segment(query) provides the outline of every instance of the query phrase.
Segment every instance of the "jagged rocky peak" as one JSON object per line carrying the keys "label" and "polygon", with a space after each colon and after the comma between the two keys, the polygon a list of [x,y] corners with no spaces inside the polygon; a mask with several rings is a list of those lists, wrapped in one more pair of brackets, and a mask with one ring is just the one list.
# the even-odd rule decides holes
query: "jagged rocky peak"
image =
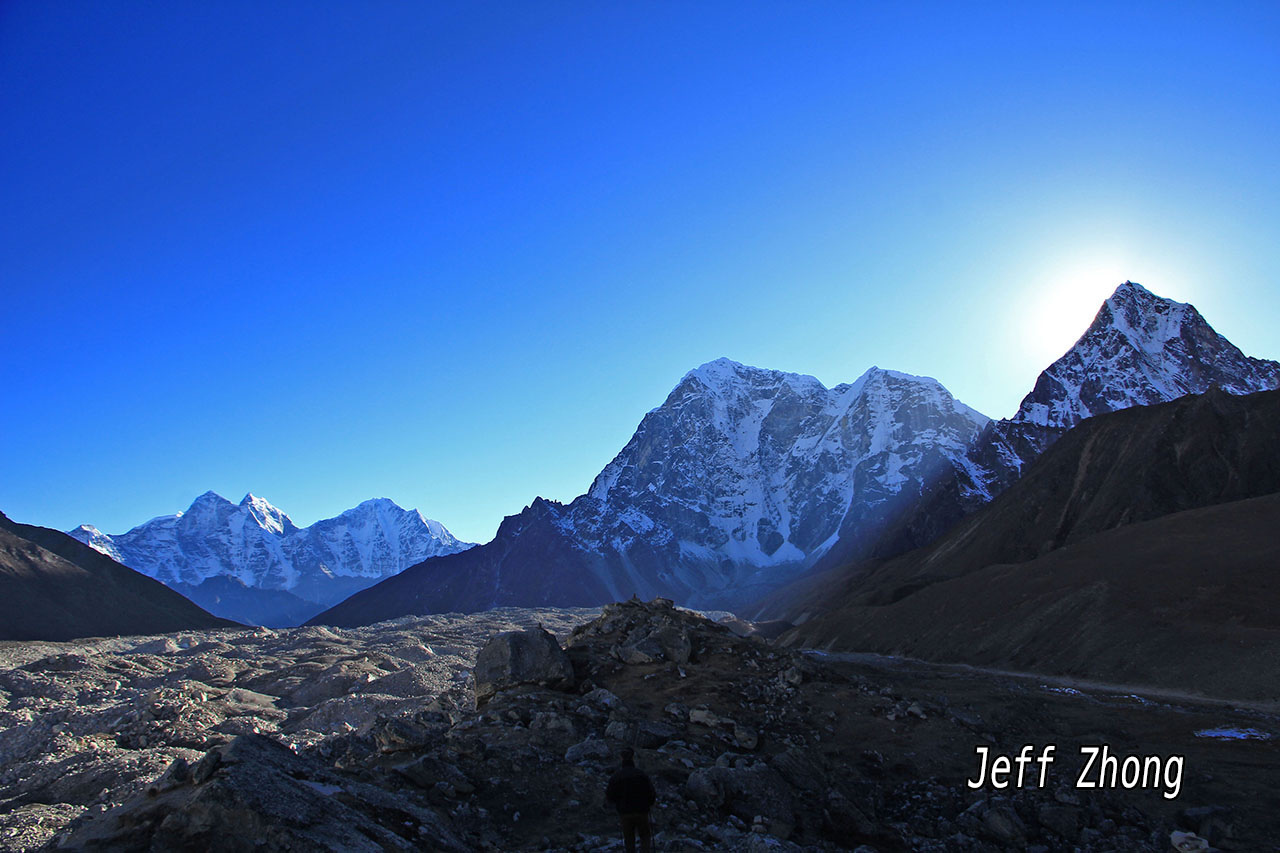
{"label": "jagged rocky peak", "polygon": [[[381,497],[367,500],[333,518],[316,523],[311,529],[314,533],[322,533],[332,541],[336,534],[366,540],[372,537],[380,537],[389,543],[401,543],[401,551],[417,554],[420,549],[411,543],[424,537],[435,543],[435,549],[427,548],[427,557],[450,553],[470,547],[470,543],[461,542],[440,522],[428,518],[417,509],[404,509],[389,498]],[[406,568],[411,562],[399,566],[397,570]]]}
{"label": "jagged rocky peak", "polygon": [[587,496],[573,503],[572,523],[579,540],[599,550],[626,552],[640,545],[664,554],[662,562],[691,587],[737,584],[741,570],[777,566],[803,567],[831,544],[850,509],[920,485],[937,468],[960,456],[989,420],[956,400],[935,380],[873,367],[852,383],[827,388],[815,377],[747,366],[722,357],[687,373],[663,404],[646,415],[629,443],[595,480]]}
{"label": "jagged rocky peak", "polygon": [[247,493],[238,506],[249,512],[260,526],[265,529],[281,535],[290,533],[299,529],[288,516],[264,499]]}
{"label": "jagged rocky peak", "polygon": [[[867,411],[869,448],[878,451],[898,441],[930,440],[930,436],[917,434],[934,429],[940,421],[946,421],[961,434],[967,434],[970,426],[977,432],[987,425],[991,419],[954,398],[946,388],[934,378],[903,373],[873,366],[852,384],[837,386],[833,391],[843,397],[850,398]],[[933,436],[946,442],[948,436]]]}
{"label": "jagged rocky peak", "polygon": [[[198,531],[226,525],[231,517],[253,514],[255,508],[251,503],[252,495],[246,495],[245,499],[238,505],[210,489],[194,499],[187,509],[168,516],[160,516],[134,528],[129,533],[135,533],[145,529],[176,526],[179,531]],[[266,515],[265,508],[257,508],[262,515]],[[269,503],[265,505],[273,510]]]}
{"label": "jagged rocky peak", "polygon": [[546,524],[562,528],[565,524],[566,506],[559,502],[538,496],[519,513],[504,517],[495,536],[495,540],[505,541],[522,533],[531,526]]}
{"label": "jagged rocky peak", "polygon": [[900,502],[918,497],[938,472],[963,463],[965,451],[989,420],[953,398],[936,380],[872,367],[855,382],[827,388],[816,377],[751,367],[723,357],[697,367],[681,377],[663,403],[646,414],[625,447],[600,471],[589,491],[566,505],[540,498],[502,522],[493,541],[457,559],[413,567],[317,617],[323,624],[359,624],[398,616],[421,606],[462,611],[553,600],[584,603],[659,595],[694,607],[737,608],[812,565],[850,530],[880,529]]}
{"label": "jagged rocky peak", "polygon": [[1245,357],[1204,323],[1194,308],[1161,298],[1128,281],[1114,293],[1075,348],[1046,371],[1016,419],[994,422],[959,401],[935,379],[873,367],[853,382],[828,388],[812,376],[748,366],[723,357],[686,372],[662,403],[645,415],[628,443],[601,471],[587,492],[566,505],[540,499],[502,522],[494,541],[459,559],[407,571],[322,616],[336,624],[361,624],[403,615],[415,606],[467,611],[506,604],[591,603],[613,598],[660,595],[690,606],[736,609],[803,572],[891,556],[930,541],[1016,481],[1027,464],[1078,421],[1096,412],[1169,399],[1214,383],[1229,391],[1275,387],[1280,365]]}
{"label": "jagged rocky peak", "polygon": [[175,514],[180,517],[185,515],[212,514],[232,508],[235,504],[213,490],[209,490],[194,499],[186,511]]}
{"label": "jagged rocky peak", "polygon": [[1069,428],[1088,416],[1133,406],[1166,402],[1188,394],[1199,394],[1214,384],[1231,393],[1244,394],[1280,387],[1280,363],[1245,356],[1236,346],[1211,328],[1194,306],[1157,296],[1138,284],[1127,280],[1104,302],[1090,327],[1071,349],[1041,374],[1034,389],[1023,401],[1012,421],[1050,427]]}
{"label": "jagged rocky peak", "polygon": [[768,393],[775,392],[785,386],[801,394],[807,391],[826,392],[825,387],[813,376],[755,367],[747,365],[722,357],[699,366],[687,374],[668,398],[668,402],[679,393],[691,391],[690,384],[695,384],[716,396],[726,398],[739,397],[744,390]]}
{"label": "jagged rocky peak", "polygon": [[[897,441],[914,441],[916,431],[932,429],[940,419],[956,418],[967,442],[989,419],[958,401],[935,379],[871,367],[857,381],[829,389],[813,376],[756,368],[723,357],[688,372],[662,405],[646,415],[628,446],[599,474],[588,494],[603,501],[617,488],[627,486],[654,492],[677,483],[702,491],[706,501],[714,501],[725,479],[708,479],[705,468],[748,462],[756,466],[770,460],[781,463],[784,458],[817,457],[848,444],[864,452],[878,453]],[[750,475],[740,470],[724,473],[734,483]]]}

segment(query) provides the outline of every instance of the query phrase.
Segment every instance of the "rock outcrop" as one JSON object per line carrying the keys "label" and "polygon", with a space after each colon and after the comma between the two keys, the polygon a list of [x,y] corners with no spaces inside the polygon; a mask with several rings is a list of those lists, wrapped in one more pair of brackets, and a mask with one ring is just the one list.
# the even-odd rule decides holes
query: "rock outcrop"
{"label": "rock outcrop", "polygon": [[473,675],[476,704],[481,705],[500,690],[524,684],[536,684],[559,688],[572,688],[574,681],[573,669],[568,657],[551,634],[539,627],[518,631],[505,632],[492,638],[479,652]]}

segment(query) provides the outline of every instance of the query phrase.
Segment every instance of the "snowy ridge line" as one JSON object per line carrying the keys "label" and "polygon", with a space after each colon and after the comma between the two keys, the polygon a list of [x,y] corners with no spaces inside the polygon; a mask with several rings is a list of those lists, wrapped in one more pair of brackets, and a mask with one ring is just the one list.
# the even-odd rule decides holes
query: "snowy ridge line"
{"label": "snowy ridge line", "polygon": [[750,367],[722,357],[688,372],[663,403],[646,415],[628,445],[601,471],[586,494],[566,507],[561,526],[579,544],[598,553],[623,552],[642,545],[661,553],[677,584],[700,585],[709,566],[728,586],[762,568],[804,568],[829,549],[851,504],[877,504],[907,489],[918,491],[943,466],[957,463],[990,419],[956,400],[937,380],[873,367],[855,381],[829,389],[813,376]]}
{"label": "snowy ridge line", "polygon": [[196,499],[186,511],[152,519],[123,534],[110,536],[87,524],[69,532],[75,538],[135,570],[169,584],[182,583],[197,585],[210,578],[231,575],[249,587],[292,591],[301,587],[320,586],[335,578],[364,578],[376,580],[396,573],[427,558],[465,551],[473,544],[458,541],[441,523],[425,518],[418,510],[405,510],[386,498],[367,500],[333,518],[321,520],[306,528],[298,528],[287,515],[262,498],[249,494],[237,505],[210,490]]}

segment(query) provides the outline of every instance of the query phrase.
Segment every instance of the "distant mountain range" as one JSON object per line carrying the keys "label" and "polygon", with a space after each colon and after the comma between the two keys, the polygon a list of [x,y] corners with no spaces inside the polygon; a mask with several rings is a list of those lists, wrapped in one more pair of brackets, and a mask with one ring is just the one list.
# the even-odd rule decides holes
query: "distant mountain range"
{"label": "distant mountain range", "polygon": [[853,383],[828,389],[811,377],[752,368],[721,358],[686,374],[662,405],[645,416],[634,436],[583,495],[566,505],[540,499],[503,522],[494,541],[461,553],[426,560],[351,597],[312,620],[318,623],[363,624],[412,613],[478,610],[500,605],[593,604],[626,597],[664,595],[693,606],[737,608],[802,575],[905,552],[932,540],[1014,484],[1027,466],[1072,427],[1093,415],[1162,402],[1217,387],[1237,395],[1280,387],[1280,364],[1247,357],[1210,327],[1192,306],[1157,297],[1137,284],[1125,281],[1103,305],[1091,326],[1069,352],[1043,372],[1013,418],[994,422],[959,402],[935,380],[873,368]]}
{"label": "distant mountain range", "polygon": [[359,625],[407,614],[480,610],[503,605],[584,605],[631,597],[667,596],[690,606],[744,610],[783,586],[897,556],[929,544],[1017,483],[1035,460],[1074,428],[1098,415],[1170,401],[1212,389],[1238,395],[1280,388],[1280,364],[1249,357],[1212,329],[1194,307],[1157,296],[1127,281],[1106,300],[1080,341],[1042,373],[1013,418],[994,421],[958,401],[936,380],[873,367],[852,383],[826,388],[813,377],[746,366],[723,358],[685,374],[663,403],[645,416],[631,439],[581,496],[566,505],[538,498],[521,512],[504,520],[492,542],[477,547],[457,540],[441,524],[380,498],[303,529],[264,499],[249,494],[237,505],[209,491],[183,512],[153,520],[111,537],[86,524],[70,535],[120,562],[169,585],[218,615],[246,622],[286,626],[304,621]]}
{"label": "distant mountain range", "polygon": [[158,633],[194,629],[235,627],[234,623],[214,616],[165,586],[126,567],[59,531],[15,522],[0,513],[0,640],[67,640],[84,637]]}
{"label": "distant mountain range", "polygon": [[442,524],[384,498],[369,500],[337,516],[300,529],[288,516],[262,498],[249,494],[237,505],[211,491],[197,497],[186,511],[153,519],[122,534],[111,536],[85,524],[68,534],[121,563],[171,586],[218,615],[244,622],[273,625],[296,624],[355,592],[428,558],[463,551],[473,545],[457,540]]}

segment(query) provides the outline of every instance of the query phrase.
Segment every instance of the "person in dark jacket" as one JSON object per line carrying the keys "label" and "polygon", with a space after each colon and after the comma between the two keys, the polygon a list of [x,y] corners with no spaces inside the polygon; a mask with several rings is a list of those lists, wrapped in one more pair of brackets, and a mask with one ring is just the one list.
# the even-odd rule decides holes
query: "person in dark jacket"
{"label": "person in dark jacket", "polygon": [[620,818],[626,853],[636,853],[636,835],[640,836],[640,853],[651,853],[651,829],[649,819],[649,811],[656,799],[656,792],[649,776],[636,767],[634,750],[628,747],[620,752],[621,765],[612,775],[607,785],[606,800],[615,806]]}

